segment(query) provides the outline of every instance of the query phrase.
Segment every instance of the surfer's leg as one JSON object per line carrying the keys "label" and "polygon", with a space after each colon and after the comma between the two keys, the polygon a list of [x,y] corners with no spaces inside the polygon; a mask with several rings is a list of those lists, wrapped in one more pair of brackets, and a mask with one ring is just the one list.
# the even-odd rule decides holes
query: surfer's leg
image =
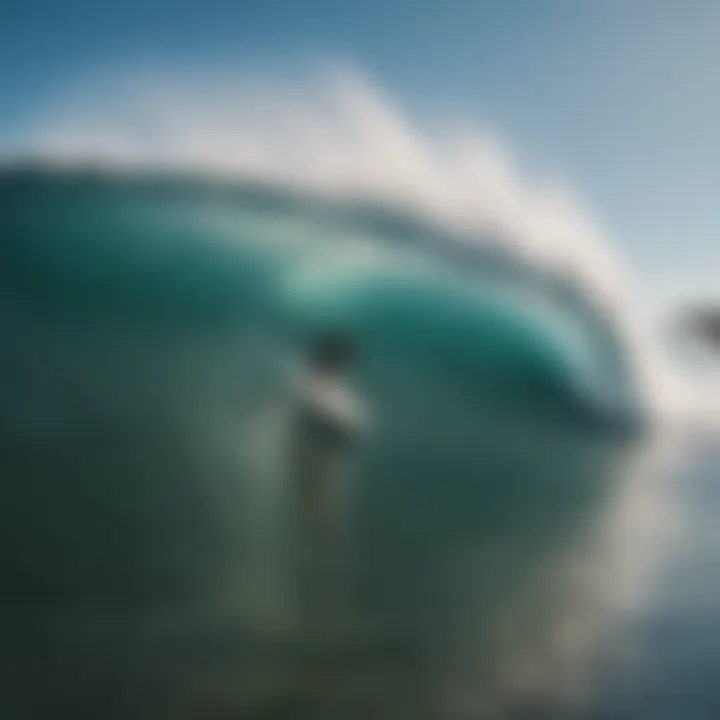
{"label": "surfer's leg", "polygon": [[300,556],[299,593],[302,614],[307,631],[311,634],[325,635],[337,628],[346,610],[347,602],[347,535],[343,477],[332,468],[326,467],[312,478],[310,487],[306,487],[301,499],[299,545]]}

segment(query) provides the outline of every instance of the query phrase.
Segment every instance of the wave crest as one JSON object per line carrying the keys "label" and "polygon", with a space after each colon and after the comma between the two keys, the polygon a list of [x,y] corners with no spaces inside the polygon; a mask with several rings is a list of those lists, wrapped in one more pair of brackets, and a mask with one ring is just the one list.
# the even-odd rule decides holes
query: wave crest
{"label": "wave crest", "polygon": [[335,68],[306,83],[254,82],[232,73],[212,76],[164,73],[120,74],[80,86],[63,107],[47,114],[52,119],[28,135],[24,144],[45,159],[58,163],[92,162],[116,169],[161,169],[267,183],[312,196],[367,202],[397,209],[447,230],[466,244],[485,247],[495,244],[586,301],[611,325],[633,360],[647,401],[660,410],[676,410],[686,397],[686,389],[665,361],[652,330],[644,321],[631,286],[611,252],[611,245],[588,211],[567,187],[522,171],[512,153],[501,141],[474,125],[453,123],[432,127],[409,117],[357,72]]}

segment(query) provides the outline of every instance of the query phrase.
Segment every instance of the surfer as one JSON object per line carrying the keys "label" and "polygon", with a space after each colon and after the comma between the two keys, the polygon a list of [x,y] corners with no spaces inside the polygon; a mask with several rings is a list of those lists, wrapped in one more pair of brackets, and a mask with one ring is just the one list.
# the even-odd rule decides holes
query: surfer
{"label": "surfer", "polygon": [[295,407],[292,444],[293,448],[291,490],[294,496],[298,529],[299,571],[298,580],[299,610],[306,630],[316,636],[339,620],[338,614],[347,608],[348,527],[348,463],[364,422],[360,401],[352,386],[350,374],[355,358],[355,349],[351,339],[346,333],[328,332],[317,337],[311,346],[306,369],[301,381]]}

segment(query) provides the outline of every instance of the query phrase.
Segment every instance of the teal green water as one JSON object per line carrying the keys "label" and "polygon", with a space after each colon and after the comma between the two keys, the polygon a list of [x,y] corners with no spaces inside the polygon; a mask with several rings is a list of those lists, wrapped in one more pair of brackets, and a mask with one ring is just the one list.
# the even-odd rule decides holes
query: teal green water
{"label": "teal green water", "polygon": [[268,188],[163,178],[116,179],[9,172],[0,178],[0,439],[3,449],[1,591],[4,602],[52,608],[189,606],[209,615],[216,606],[235,608],[245,623],[281,628],[288,612],[286,575],[289,526],[282,488],[282,406],[286,363],[301,353],[313,330],[340,326],[355,333],[361,350],[356,379],[372,410],[373,427],[359,451],[353,474],[354,574],[358,607],[414,634],[438,652],[459,635],[471,642],[488,676],[497,612],[534,592],[539,570],[581,542],[615,490],[639,413],[625,353],[608,320],[586,302],[498,250],[469,249],[425,222],[377,207],[302,198]]}

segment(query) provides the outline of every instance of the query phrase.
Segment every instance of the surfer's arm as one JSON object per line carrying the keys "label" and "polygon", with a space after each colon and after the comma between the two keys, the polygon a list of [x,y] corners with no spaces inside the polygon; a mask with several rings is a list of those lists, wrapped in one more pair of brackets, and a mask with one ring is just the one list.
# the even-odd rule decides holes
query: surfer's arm
{"label": "surfer's arm", "polygon": [[346,387],[324,382],[322,378],[310,378],[303,388],[299,405],[300,415],[319,433],[329,438],[333,437],[342,442],[351,442],[358,436],[366,432],[369,424],[368,414],[360,399]]}

